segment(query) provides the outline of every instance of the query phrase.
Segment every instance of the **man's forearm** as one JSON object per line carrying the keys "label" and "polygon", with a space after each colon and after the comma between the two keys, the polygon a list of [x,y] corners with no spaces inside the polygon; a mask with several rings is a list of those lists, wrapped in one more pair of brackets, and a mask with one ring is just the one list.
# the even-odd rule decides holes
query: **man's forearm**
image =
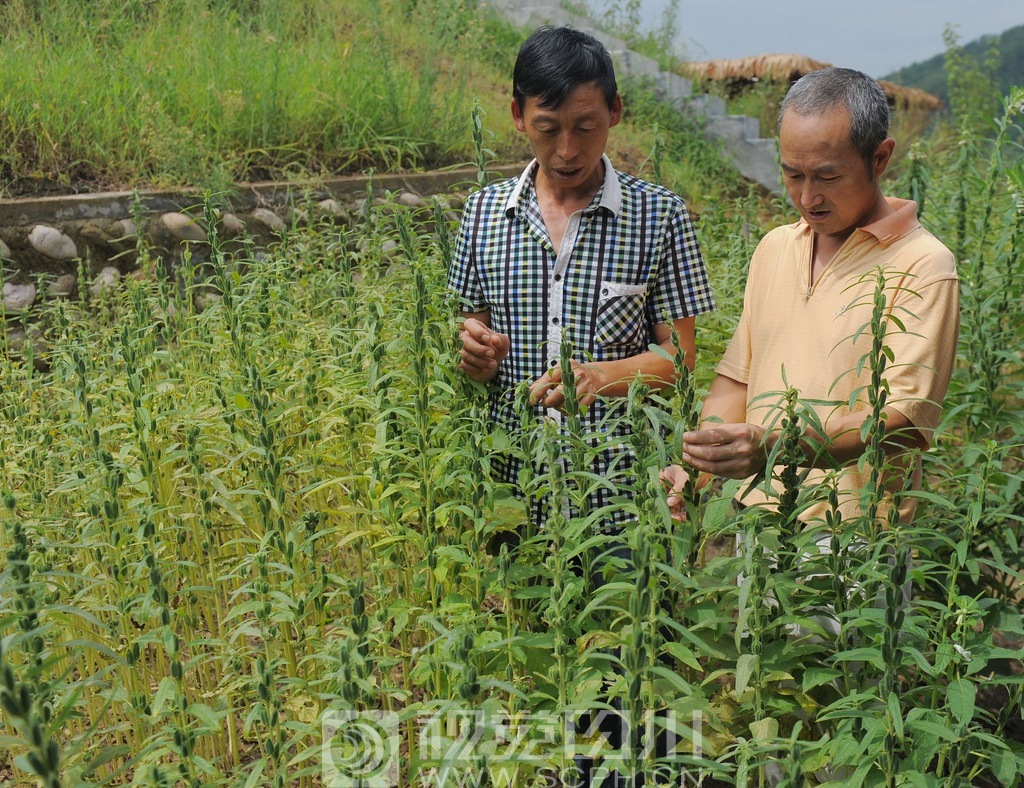
{"label": "man's forearm", "polygon": [[[867,411],[859,411],[826,423],[826,436],[808,426],[803,427],[801,442],[801,449],[804,459],[801,466],[825,469],[837,467],[857,459],[866,451],[867,445],[861,436],[861,429],[870,415]],[[884,412],[885,436],[882,443],[888,457],[914,449],[926,448],[929,443],[923,434],[900,412],[894,409],[888,409]],[[782,434],[780,430],[775,430],[765,435],[766,451],[770,455]]]}
{"label": "man's forearm", "polygon": [[630,384],[639,376],[651,389],[658,390],[670,385],[674,381],[675,375],[674,364],[650,350],[634,356],[618,360],[588,363],[582,366],[599,368],[608,382],[598,393],[602,396],[615,397],[627,397]]}

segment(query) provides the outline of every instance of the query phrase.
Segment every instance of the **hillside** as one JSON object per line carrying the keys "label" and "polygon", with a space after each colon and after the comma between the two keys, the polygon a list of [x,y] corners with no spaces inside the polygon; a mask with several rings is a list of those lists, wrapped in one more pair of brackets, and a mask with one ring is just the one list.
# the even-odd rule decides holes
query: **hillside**
{"label": "hillside", "polygon": [[[905,67],[886,76],[885,79],[910,87],[920,88],[938,96],[944,101],[948,101],[948,91],[944,69],[945,54],[941,53],[927,60]],[[1024,24],[1006,30],[999,36],[998,47],[1000,54],[1000,65],[998,73],[1001,92],[1007,94],[1011,86],[1024,86]],[[993,36],[984,36],[962,46],[965,54],[979,62],[983,61]]]}

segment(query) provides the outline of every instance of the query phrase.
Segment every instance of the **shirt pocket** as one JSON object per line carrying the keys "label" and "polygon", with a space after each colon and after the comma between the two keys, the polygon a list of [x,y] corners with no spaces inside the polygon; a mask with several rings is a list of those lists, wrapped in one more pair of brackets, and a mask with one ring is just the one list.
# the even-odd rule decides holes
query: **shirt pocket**
{"label": "shirt pocket", "polygon": [[632,345],[643,341],[646,335],[645,324],[645,309],[648,290],[647,286],[605,281],[601,285],[599,293],[595,334],[594,340],[596,346],[604,348],[625,345]]}

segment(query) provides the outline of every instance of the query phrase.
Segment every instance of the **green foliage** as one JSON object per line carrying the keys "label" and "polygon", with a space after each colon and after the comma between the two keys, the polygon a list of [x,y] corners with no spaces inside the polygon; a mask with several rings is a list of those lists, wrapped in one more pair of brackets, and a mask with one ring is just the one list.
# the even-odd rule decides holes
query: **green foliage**
{"label": "green foliage", "polygon": [[87,4],[16,0],[0,5],[0,24],[6,32],[0,59],[0,149],[0,168],[5,190],[78,185],[200,184],[217,190],[242,179],[313,177],[374,167],[391,169],[449,164],[469,160],[469,145],[451,147],[450,140],[463,139],[472,99],[464,74],[477,74],[496,26],[491,22],[486,36],[482,16],[462,2],[427,3],[264,0],[176,0],[166,3],[105,1]]}
{"label": "green foliage", "polygon": [[639,0],[584,0],[580,4],[587,15],[598,20],[601,27],[624,39],[632,50],[659,60],[664,67],[683,57],[684,53],[678,52],[678,23],[680,8],[680,0],[669,0],[661,10],[661,16],[656,26],[645,27],[642,21],[643,3]]}
{"label": "green foliage", "polygon": [[958,38],[952,29],[945,30],[946,54],[945,68],[947,77],[949,110],[954,124],[967,127],[977,132],[985,130],[989,121],[998,111],[1001,96],[996,75],[1000,59],[1000,52],[997,38],[991,41],[981,60],[974,60],[960,47]]}
{"label": "green foliage", "polygon": [[[693,426],[712,365],[735,324],[748,256],[766,225],[787,219],[786,209],[739,196],[707,207],[699,222],[721,309],[701,322],[695,371],[658,396],[634,384],[627,412],[638,462],[611,480],[636,522],[621,539],[592,530],[602,513],[560,503],[581,500],[599,479],[587,469],[602,436],[582,434],[570,402],[565,435],[524,408],[522,441],[492,429],[478,388],[456,373],[452,306],[443,288],[452,228],[437,205],[414,213],[371,191],[358,225],[296,225],[262,261],[226,254],[216,234],[216,207],[206,206],[210,261],[152,259],[154,277],[97,300],[36,307],[49,329],[51,372],[40,376],[29,359],[7,355],[0,367],[0,486],[9,492],[0,550],[0,618],[8,768],[69,783],[135,781],[196,784],[312,784],[344,762],[347,739],[335,729],[356,717],[392,721],[409,779],[474,775],[516,786],[569,770],[582,746],[604,768],[737,784],[926,781],[1013,784],[1024,770],[1020,709],[1022,488],[1020,257],[1022,173],[1000,151],[1013,141],[998,137],[922,153],[916,169],[894,185],[927,184],[927,222],[960,249],[964,300],[961,358],[919,492],[917,519],[907,526],[881,502],[888,464],[880,445],[889,359],[885,337],[900,326],[880,307],[885,281],[863,309],[871,339],[867,464],[874,468],[860,518],[845,516],[833,484],[806,485],[794,463],[800,424],[814,415],[795,390],[782,399],[778,507],[733,512],[734,483],[704,494],[685,489],[686,521],[671,519],[657,471],[677,456],[679,432]],[[509,449],[531,459],[521,481],[534,501],[552,504],[546,528],[537,530],[489,469],[496,453]],[[614,709],[629,723],[624,751],[580,730],[581,714]],[[510,725],[534,743],[531,758],[512,759]],[[812,501],[828,502],[823,519],[801,527],[795,515]],[[997,127],[1020,111],[1014,96]]]}
{"label": "green foliage", "polygon": [[960,46],[955,31],[947,31],[947,53],[937,55],[925,61],[905,67],[884,77],[901,85],[923,89],[948,101],[951,95],[947,78],[948,58],[948,48],[951,38],[956,39],[959,55],[979,65],[985,61],[993,47],[998,49],[1000,57],[994,68],[992,87],[1000,94],[1007,94],[1011,88],[1024,82],[1024,24],[1004,30],[1000,35],[983,37]]}
{"label": "green foliage", "polygon": [[[1013,92],[983,134],[966,124],[950,137],[923,140],[890,184],[895,193],[923,198],[923,221],[957,252],[964,299],[958,364],[918,491],[898,482],[890,493],[918,504],[914,523],[900,523],[882,493],[894,469],[882,450],[890,357],[885,339],[901,326],[884,308],[885,277],[862,307],[870,340],[866,466],[872,468],[859,516],[849,516],[832,477],[810,486],[797,469],[799,427],[815,418],[797,390],[782,393],[778,505],[735,511],[738,483],[684,492],[686,520],[672,519],[657,472],[673,460],[738,317],[749,256],[764,230],[792,218],[792,208],[747,192],[679,117],[666,114],[640,86],[627,86],[632,120],[655,129],[649,168],[671,187],[721,178],[715,198],[702,200],[697,223],[720,310],[699,320],[696,366],[677,354],[678,385],[656,394],[634,383],[627,411],[637,463],[606,481],[588,470],[611,430],[584,435],[571,401],[564,433],[523,406],[520,439],[492,427],[480,388],[456,373],[454,308],[443,287],[453,231],[440,204],[414,212],[370,186],[361,216],[349,227],[299,221],[268,254],[227,253],[217,236],[217,205],[204,206],[210,248],[171,261],[141,249],[150,277],[97,297],[35,306],[31,316],[46,327],[48,373],[37,372],[31,350],[0,354],[0,774],[50,784],[317,785],[327,783],[351,762],[352,720],[374,721],[396,739],[405,780],[529,786],[569,774],[580,751],[623,773],[739,785],[1016,785],[1024,773],[1021,586],[1024,581],[1022,487],[1024,171],[1012,132],[1024,95]],[[620,538],[594,531],[603,512],[562,505],[610,482],[635,521]],[[539,530],[490,469],[506,450],[528,459],[521,481],[531,503],[548,502],[550,518]],[[406,1],[394,6],[409,20],[447,30],[465,7]],[[206,3],[215,14],[246,15],[259,31],[280,23],[278,2]],[[625,750],[581,726],[582,715],[614,710],[628,724]],[[482,117],[465,107],[465,154],[482,172],[491,155]],[[438,79],[436,72],[390,88],[380,112],[401,114],[407,97]],[[99,21],[116,8],[132,19],[160,19],[160,3],[91,5]],[[826,502],[824,517],[801,527],[795,515],[811,502]],[[36,19],[51,6],[21,2],[7,6]],[[378,43],[389,36],[370,20],[365,30]],[[323,23],[313,3],[304,24]]]}

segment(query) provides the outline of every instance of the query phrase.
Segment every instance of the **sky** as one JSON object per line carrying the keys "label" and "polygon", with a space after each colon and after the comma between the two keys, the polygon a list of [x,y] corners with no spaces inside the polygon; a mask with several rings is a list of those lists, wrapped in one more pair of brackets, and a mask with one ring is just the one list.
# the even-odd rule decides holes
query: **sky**
{"label": "sky", "polygon": [[[771,53],[801,54],[836,65],[858,69],[877,78],[944,52],[943,31],[948,24],[955,26],[963,45],[986,34],[998,34],[1011,27],[1024,24],[1024,0],[849,0],[811,3],[806,0],[679,0],[678,32],[680,45],[688,60],[732,58]],[[640,0],[644,27],[658,29],[669,0]]]}

